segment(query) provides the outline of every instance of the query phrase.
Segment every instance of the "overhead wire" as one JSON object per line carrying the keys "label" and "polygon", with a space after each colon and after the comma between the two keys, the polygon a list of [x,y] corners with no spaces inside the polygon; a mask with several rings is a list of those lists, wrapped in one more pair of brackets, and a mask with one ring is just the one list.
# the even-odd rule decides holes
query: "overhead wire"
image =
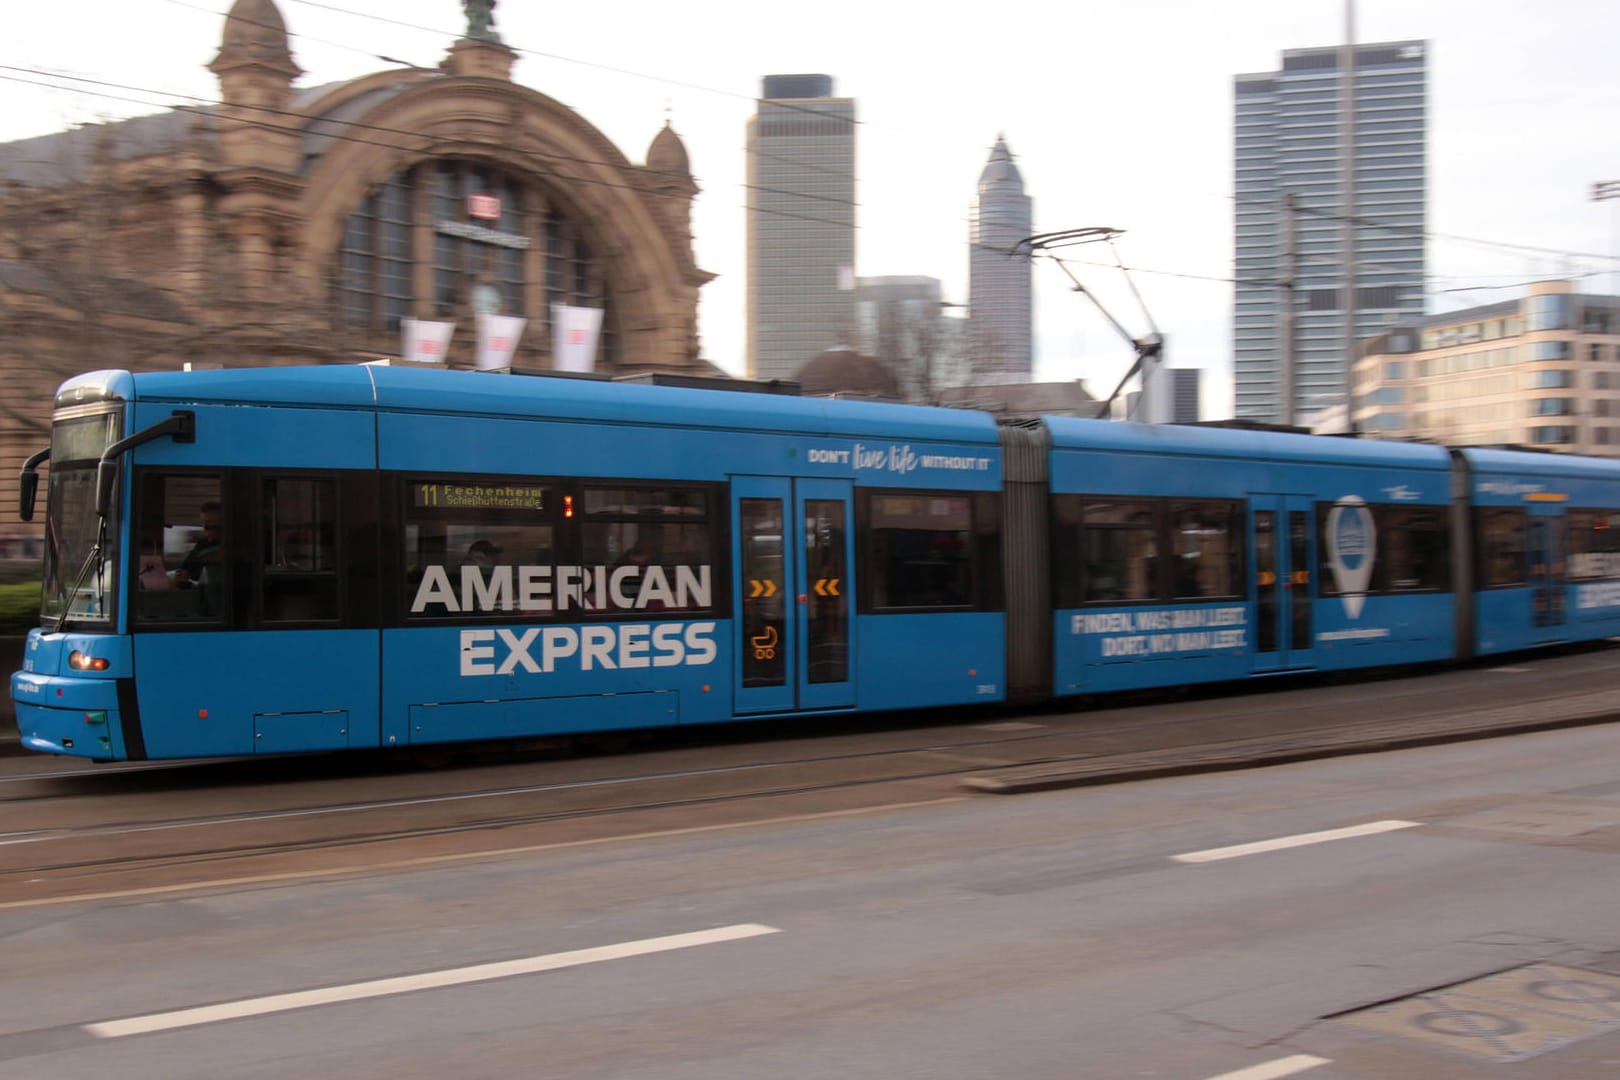
{"label": "overhead wire", "polygon": [[[519,46],[506,45],[516,53],[760,104],[768,100],[772,106],[824,117],[824,111],[780,100],[766,99],[612,65]],[[1406,235],[1526,253],[1610,261],[1620,260],[1620,256],[1565,250],[1433,232],[1419,227],[1390,224],[1362,214],[1350,218],[1358,226]],[[0,65],[0,69],[160,97],[189,101],[207,108],[225,107],[225,101],[101,80],[40,69]],[[423,140],[429,138],[420,133],[349,120],[308,117],[304,114],[258,106],[232,105],[271,115],[359,130]],[[456,32],[312,0],[289,0],[299,5],[446,37]],[[105,92],[0,75],[0,79],[70,93],[77,93],[152,107],[189,108],[169,102],[142,100]],[[228,17],[285,33],[290,38],[299,38],[369,56],[387,63],[403,63],[372,51],[295,31],[232,13]],[[1125,266],[1121,259],[1115,268],[1159,276],[1207,282],[1256,284],[1254,279]],[[747,212],[814,223],[859,228],[859,222],[838,221],[743,202],[742,207]],[[857,207],[859,202],[806,192],[742,183],[743,189],[810,201]],[[546,151],[527,150],[529,156],[582,165],[617,168],[618,164]],[[322,132],[335,140],[413,152],[420,149],[366,138],[342,132]],[[842,176],[840,171],[754,148],[756,155],[782,161],[810,171],[823,171]],[[643,191],[635,187],[589,176],[568,176],[568,182],[597,184],[607,187]],[[266,130],[304,133],[304,129],[262,120],[243,120]],[[1331,211],[1300,207],[1302,214],[1343,222],[1345,216]],[[225,17],[222,13],[180,0],[167,0],[183,8]],[[1070,260],[1084,265],[1111,266],[1106,263]],[[857,126],[863,122],[851,116],[847,122]],[[1506,288],[1511,286],[1481,286],[1488,288]]]}
{"label": "overhead wire", "polygon": [[[1492,248],[1558,256],[1620,261],[1620,255],[1605,255],[1548,248],[1446,234],[1380,222],[1365,215],[1355,215],[1350,220],[1361,226],[1410,235],[1414,232],[1426,239],[1472,244]],[[519,46],[506,45],[516,53],[594,69],[760,104],[767,100],[730,91],[617,66]],[[318,0],[289,0],[303,6],[433,34],[439,37],[450,36],[454,32],[366,12],[362,12]],[[828,115],[820,110],[795,106],[790,101],[770,100],[773,107],[799,110],[818,116]],[[1300,206],[1300,212],[1337,221],[1344,221],[1344,215]],[[773,157],[813,171],[821,171],[813,164],[756,151],[763,156]],[[772,213],[794,216],[785,212],[748,208],[757,212]],[[293,37],[302,36],[282,27],[273,27]],[[863,122],[851,117],[850,124],[859,124]],[[169,0],[190,7],[182,0]],[[795,191],[782,194],[799,195]],[[1235,194],[1225,198],[1236,200]]]}
{"label": "overhead wire", "polygon": [[[0,80],[152,107],[179,109],[232,109],[307,122],[308,126],[275,123],[266,119],[243,118],[235,121],[267,130],[303,135],[318,124],[420,140],[429,145],[437,141],[436,137],[417,132],[358,121],[315,116],[268,106],[231,103],[218,99],[156,89],[40,69],[0,64],[0,72],[19,72],[39,78],[0,74]],[[584,158],[553,151],[525,149],[518,151],[533,158],[615,170],[622,167],[619,163]],[[416,153],[427,148],[365,138],[354,134],[321,130],[319,134],[334,140]],[[744,184],[745,189],[855,208],[859,203],[806,192]],[[851,224],[778,209],[747,207],[753,212],[822,224],[845,226]],[[641,187],[584,175],[566,176],[568,183],[584,183],[655,195]],[[38,81],[42,78],[82,83],[107,89],[97,90]],[[128,97],[129,92],[147,97]],[[109,90],[126,91],[123,95]]]}
{"label": "overhead wire", "polygon": [[[763,98],[708,86],[666,76],[650,74],[599,62],[509,44],[503,41],[504,45],[519,55],[554,61],[649,81],[759,105],[769,101],[772,107],[822,117],[830,115],[823,110],[794,104],[792,100]],[[455,32],[350,9],[314,0],[290,0],[300,5],[432,34],[440,39],[458,36]],[[810,170],[835,172],[813,164],[775,155],[769,155]],[[847,121],[854,127],[864,124],[852,115]],[[301,36],[288,30],[289,37]],[[249,20],[255,25],[267,25]]]}

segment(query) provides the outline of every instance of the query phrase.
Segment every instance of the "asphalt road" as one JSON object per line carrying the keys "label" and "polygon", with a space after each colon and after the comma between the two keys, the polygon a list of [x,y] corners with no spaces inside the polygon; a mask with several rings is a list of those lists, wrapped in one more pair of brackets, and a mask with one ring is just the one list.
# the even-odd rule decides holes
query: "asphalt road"
{"label": "asphalt road", "polygon": [[1275,766],[995,798],[958,786],[929,800],[705,823],[384,868],[314,872],[203,889],[0,907],[6,962],[0,973],[0,1073],[50,1080],[68,1077],[611,1077],[623,1080],[801,1077],[1363,1078],[1598,1080],[1620,1075],[1620,940],[1620,744],[1604,725]]}

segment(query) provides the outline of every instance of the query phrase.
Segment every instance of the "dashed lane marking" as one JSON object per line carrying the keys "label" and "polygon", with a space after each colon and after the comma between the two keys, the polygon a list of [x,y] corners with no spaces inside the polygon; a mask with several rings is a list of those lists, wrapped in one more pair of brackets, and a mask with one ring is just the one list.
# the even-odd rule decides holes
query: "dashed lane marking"
{"label": "dashed lane marking", "polygon": [[1283,1058],[1211,1077],[1207,1080],[1279,1080],[1331,1063],[1331,1060],[1304,1054]]}
{"label": "dashed lane marking", "polygon": [[1205,863],[1343,839],[1372,835],[1416,827],[1422,823],[1402,820],[1385,820],[1337,829],[1309,833],[1170,856],[1173,861],[1185,863]]}
{"label": "dashed lane marking", "polygon": [[466,967],[302,991],[84,1025],[85,1032],[103,1039],[124,1037],[299,1009],[538,973],[583,965],[750,938],[780,932],[778,928],[760,924],[740,924],[712,929]]}

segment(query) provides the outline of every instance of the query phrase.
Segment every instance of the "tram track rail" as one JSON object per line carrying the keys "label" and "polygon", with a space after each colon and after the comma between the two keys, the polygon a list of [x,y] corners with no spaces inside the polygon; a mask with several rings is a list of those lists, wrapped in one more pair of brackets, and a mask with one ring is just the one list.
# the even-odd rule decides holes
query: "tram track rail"
{"label": "tram track rail", "polygon": [[[336,854],[359,866],[416,847],[498,850],[551,838],[652,831],[705,821],[776,816],[767,806],[902,801],[959,794],[963,777],[1003,770],[1063,770],[1131,751],[1196,752],[1211,760],[1225,747],[1277,743],[1281,733],[1303,745],[1321,741],[1355,718],[1385,741],[1392,717],[1456,716],[1462,685],[1495,669],[1524,675],[1480,698],[1496,710],[1590,698],[1594,723],[1610,693],[1620,713],[1620,687],[1612,673],[1612,651],[1585,650],[1559,657],[1556,667],[1460,669],[1432,676],[1243,695],[1221,694],[1079,714],[978,715],[951,726],[832,725],[833,731],[795,731],[760,740],[737,728],[730,739],[671,746],[668,741],[643,754],[587,758],[543,758],[439,772],[384,772],[358,758],[347,770],[326,759],[243,760],[187,767],[164,763],[105,771],[32,772],[0,776],[0,803],[10,804],[12,821],[53,822],[0,832],[0,904],[102,891],[118,881],[177,881],[275,862],[329,865]],[[333,787],[371,791],[371,797],[332,799]],[[510,782],[512,772],[553,774],[540,782]]]}

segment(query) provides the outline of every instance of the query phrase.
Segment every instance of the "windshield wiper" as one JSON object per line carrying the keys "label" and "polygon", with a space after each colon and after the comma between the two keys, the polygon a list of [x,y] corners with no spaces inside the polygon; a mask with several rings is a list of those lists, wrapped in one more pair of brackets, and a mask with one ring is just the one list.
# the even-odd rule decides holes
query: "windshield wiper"
{"label": "windshield wiper", "polygon": [[52,633],[61,633],[71,614],[74,600],[90,573],[94,568],[98,591],[98,598],[104,601],[105,597],[100,595],[99,590],[104,584],[105,559],[104,555],[107,530],[107,522],[105,517],[99,517],[98,522],[97,537],[82,566],[76,579],[66,595],[62,597],[62,609]]}

